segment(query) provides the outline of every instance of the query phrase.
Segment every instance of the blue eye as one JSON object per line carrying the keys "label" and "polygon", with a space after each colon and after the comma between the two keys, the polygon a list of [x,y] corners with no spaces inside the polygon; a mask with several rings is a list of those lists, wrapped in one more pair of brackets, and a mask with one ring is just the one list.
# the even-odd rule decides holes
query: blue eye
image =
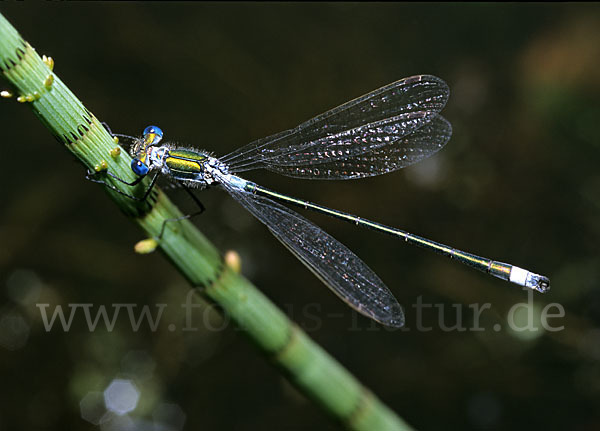
{"label": "blue eye", "polygon": [[149,170],[148,166],[136,158],[134,158],[131,163],[131,168],[136,175],[143,176],[147,174]]}
{"label": "blue eye", "polygon": [[161,141],[163,137],[163,131],[157,126],[149,125],[151,126],[146,127],[143,132],[144,139],[147,141],[149,140],[150,145],[154,145]]}

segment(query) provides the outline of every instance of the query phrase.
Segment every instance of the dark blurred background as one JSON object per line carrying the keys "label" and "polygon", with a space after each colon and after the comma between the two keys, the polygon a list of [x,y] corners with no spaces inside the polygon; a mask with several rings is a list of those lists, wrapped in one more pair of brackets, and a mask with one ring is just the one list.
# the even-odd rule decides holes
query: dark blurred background
{"label": "dark blurred background", "polygon": [[[93,113],[116,132],[138,135],[148,123],[161,126],[170,140],[224,154],[248,142],[294,126],[312,116],[383,85],[413,74],[431,73],[447,80],[452,93],[444,115],[455,128],[450,143],[431,159],[394,174],[356,181],[336,182],[301,181],[259,171],[246,176],[270,188],[338,208],[466,250],[549,275],[553,288],[547,295],[534,294],[399,241],[328,218],[303,213],[355,251],[380,275],[406,309],[407,329],[391,332],[352,312],[223,191],[204,191],[199,196],[208,210],[194,222],[223,251],[233,248],[241,254],[244,273],[318,342],[414,427],[421,430],[600,429],[600,250],[600,138],[600,8],[598,4],[236,4],[156,3],[33,4],[1,3],[0,11],[38,51],[56,59],[55,71]],[[74,429],[196,429],[281,430],[336,429],[336,424],[289,385],[242,334],[198,298],[190,321],[183,310],[190,287],[160,253],[143,256],[133,253],[133,245],[144,235],[117,210],[100,187],[84,180],[84,168],[50,136],[26,105],[3,99],[0,108],[2,131],[2,201],[0,213],[0,429],[42,430]],[[79,306],[67,331],[56,321],[50,332],[45,329],[41,310],[52,316],[59,304],[69,318],[69,304],[89,304],[92,319],[103,305],[112,318],[116,304],[136,304],[135,319],[146,305],[156,318],[158,304],[166,304],[156,331],[143,322],[136,331],[123,308],[110,331],[102,321],[91,331]],[[168,193],[188,211],[195,209],[185,194],[175,190]],[[476,329],[474,307],[484,308]]]}

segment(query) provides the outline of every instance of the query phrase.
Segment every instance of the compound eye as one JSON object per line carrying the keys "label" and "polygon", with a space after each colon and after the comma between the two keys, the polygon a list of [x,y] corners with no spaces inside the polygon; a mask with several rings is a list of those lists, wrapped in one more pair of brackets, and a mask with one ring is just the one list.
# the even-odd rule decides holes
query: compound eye
{"label": "compound eye", "polygon": [[131,163],[131,168],[134,173],[139,176],[144,176],[148,173],[149,169],[147,165],[145,164],[140,160],[136,158],[134,158]]}
{"label": "compound eye", "polygon": [[145,128],[143,132],[144,139],[148,145],[154,145],[161,141],[163,137],[163,131],[157,126],[152,125]]}

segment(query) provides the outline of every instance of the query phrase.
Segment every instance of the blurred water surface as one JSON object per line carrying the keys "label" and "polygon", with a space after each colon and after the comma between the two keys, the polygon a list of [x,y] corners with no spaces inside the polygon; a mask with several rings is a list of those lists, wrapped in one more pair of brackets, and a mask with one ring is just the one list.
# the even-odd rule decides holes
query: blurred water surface
{"label": "blurred water surface", "polygon": [[[55,58],[55,71],[95,115],[120,133],[139,134],[147,124],[158,124],[170,140],[224,154],[252,140],[278,132],[366,92],[409,75],[427,73],[444,78],[452,90],[445,114],[455,130],[450,143],[431,159],[397,173],[358,181],[324,182],[294,180],[255,171],[246,176],[266,186],[388,224],[463,249],[549,275],[554,286],[548,295],[533,295],[401,242],[321,216],[305,214],[361,256],[382,278],[406,308],[408,330],[388,331],[354,314],[225,193],[210,190],[199,194],[208,211],[194,222],[221,250],[236,249],[242,256],[243,272],[373,391],[417,429],[600,429],[597,401],[600,396],[600,187],[598,122],[600,113],[600,7],[596,4],[493,4],[111,3],[43,4],[1,3],[0,10],[37,50]],[[190,295],[188,285],[160,254],[139,256],[132,249],[143,234],[122,216],[97,185],[84,181],[84,169],[55,142],[26,106],[2,100],[0,114],[3,133],[2,204],[0,208],[0,371],[3,377],[0,404],[0,429],[111,429],[335,429],[335,425],[287,384],[227,320]],[[70,304],[88,304],[92,318],[101,305],[114,312],[116,304],[136,304],[122,309],[111,330],[101,323],[91,332],[79,307],[69,330],[45,330],[42,314]],[[138,313],[146,305],[155,315],[163,303],[161,324],[133,329],[127,312]],[[170,194],[185,208],[194,208],[185,195],[174,190]],[[106,397],[133,411],[107,409]],[[183,304],[198,303],[189,320]],[[544,315],[549,321],[556,332],[539,327]],[[485,308],[475,331],[476,307]],[[531,323],[538,329],[523,331]]]}

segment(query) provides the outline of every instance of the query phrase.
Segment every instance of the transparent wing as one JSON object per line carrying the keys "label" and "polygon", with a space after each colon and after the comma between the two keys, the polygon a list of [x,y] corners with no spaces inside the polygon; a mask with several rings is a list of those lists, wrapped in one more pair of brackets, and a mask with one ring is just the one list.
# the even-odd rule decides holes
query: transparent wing
{"label": "transparent wing", "polygon": [[232,172],[240,172],[246,170],[267,167],[269,162],[273,165],[300,166],[349,158],[386,145],[386,138],[398,139],[412,133],[431,121],[445,105],[449,95],[449,89],[445,82],[435,76],[419,75],[400,80],[353,100],[305,122],[295,128],[258,140],[236,150],[220,159],[230,166]]}
{"label": "transparent wing", "polygon": [[363,314],[385,325],[399,327],[403,325],[404,319],[402,308],[390,291],[374,272],[350,250],[318,227],[295,212],[273,201],[233,187],[226,183],[222,184],[228,192],[249,211],[270,229],[276,238],[280,241],[303,263],[335,293],[354,309]]}
{"label": "transparent wing", "polygon": [[308,179],[327,179],[331,180],[354,179],[389,173],[413,164],[432,155],[442,148],[450,139],[452,132],[451,124],[437,113],[432,120],[411,134],[397,138],[386,135],[387,142],[385,145],[371,149],[355,156],[341,159],[325,159],[320,163],[293,165],[286,164],[280,165],[272,160],[264,163],[264,168],[286,176]]}

